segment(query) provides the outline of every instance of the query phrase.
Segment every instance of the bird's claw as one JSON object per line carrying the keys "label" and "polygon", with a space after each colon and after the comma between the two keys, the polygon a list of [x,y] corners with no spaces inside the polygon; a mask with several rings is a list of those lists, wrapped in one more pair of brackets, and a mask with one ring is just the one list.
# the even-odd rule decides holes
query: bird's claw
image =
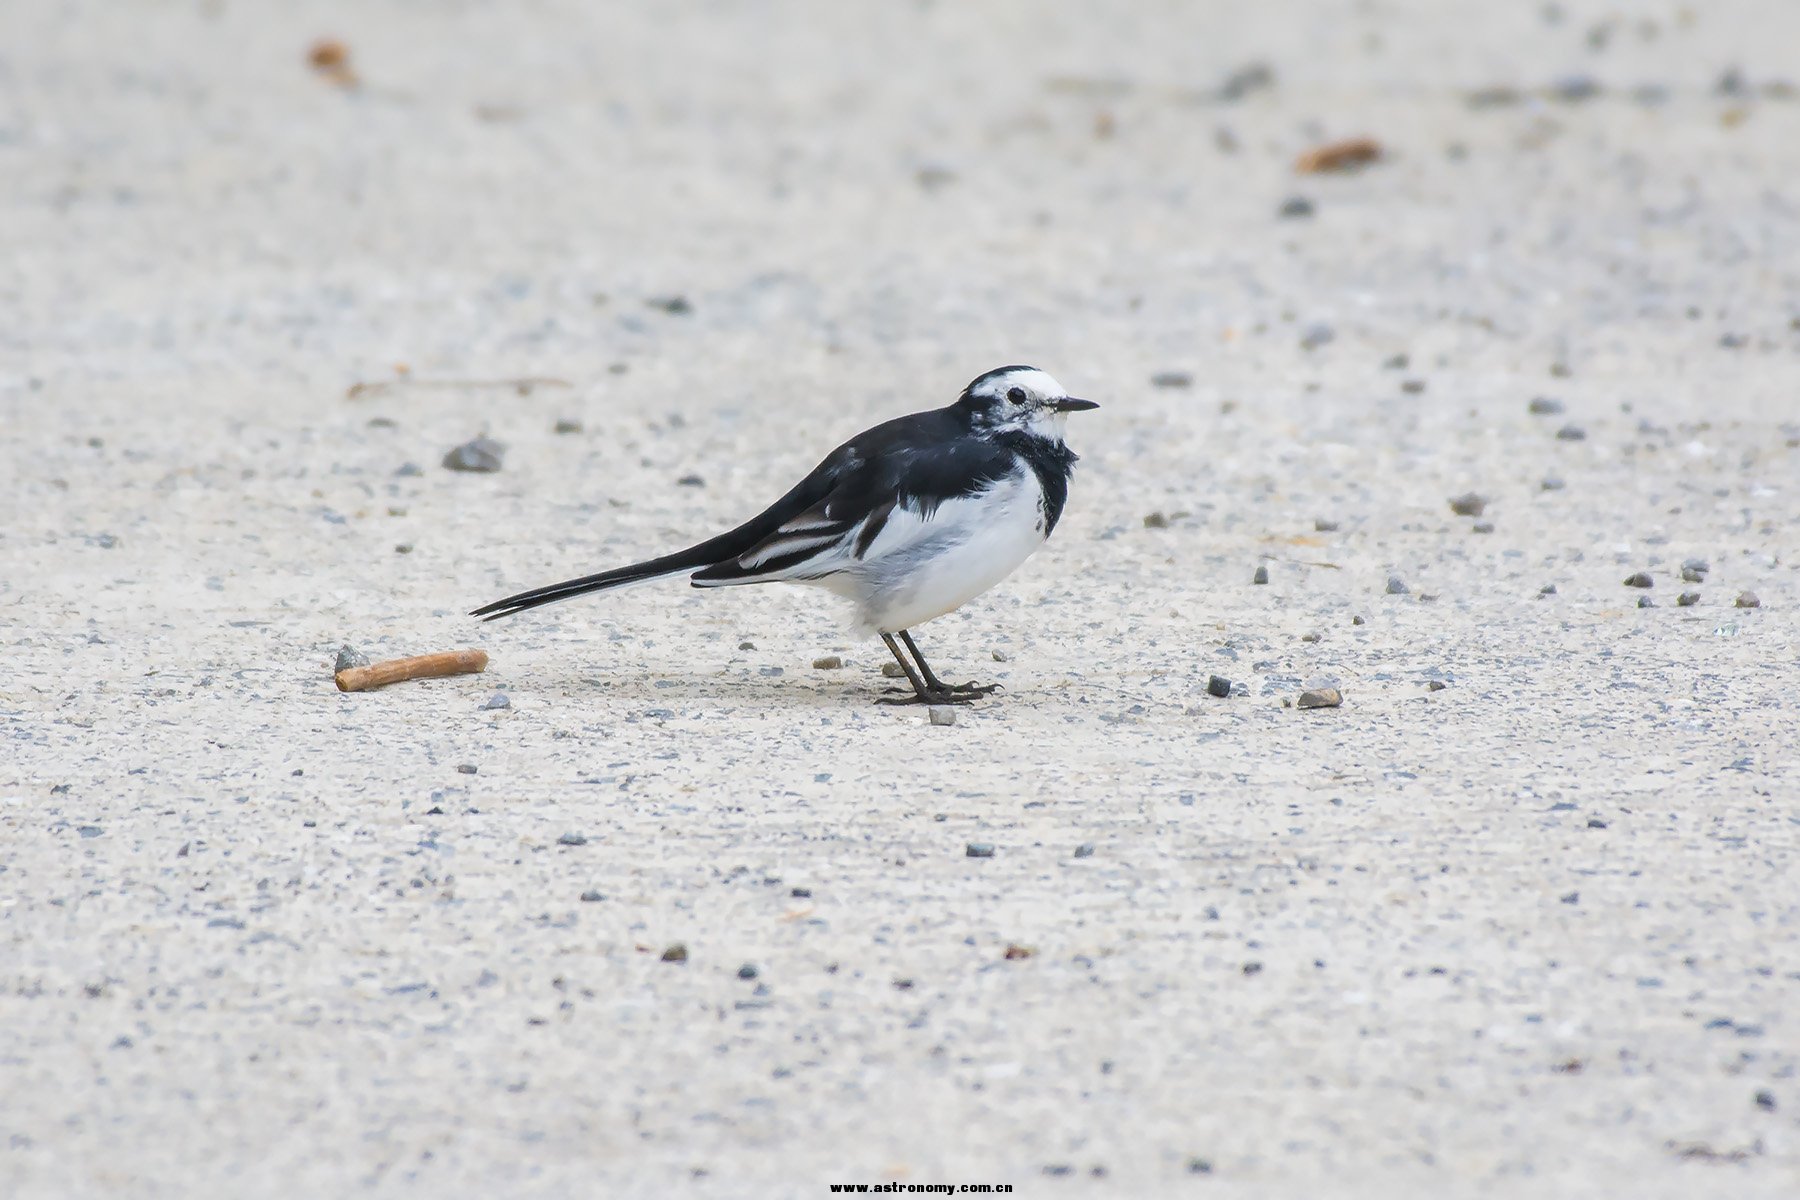
{"label": "bird's claw", "polygon": [[921,704],[934,705],[946,705],[969,704],[992,693],[1001,685],[979,685],[971,683],[935,689],[927,688],[924,692],[889,688],[887,696],[878,698],[875,703],[895,706]]}

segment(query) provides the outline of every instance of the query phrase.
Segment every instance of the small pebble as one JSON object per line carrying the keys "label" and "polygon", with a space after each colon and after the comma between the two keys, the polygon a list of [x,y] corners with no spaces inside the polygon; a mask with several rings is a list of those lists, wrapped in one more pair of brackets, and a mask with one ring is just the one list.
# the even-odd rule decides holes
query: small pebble
{"label": "small pebble", "polygon": [[1558,491],[1563,489],[1566,485],[1564,481],[1560,477],[1552,476],[1548,476],[1543,479],[1540,484],[1541,491]]}
{"label": "small pebble", "polygon": [[1314,525],[1315,532],[1334,532],[1340,530],[1339,522],[1323,518],[1315,518]]}
{"label": "small pebble", "polygon": [[1283,201],[1278,210],[1278,216],[1283,219],[1302,219],[1311,218],[1316,212],[1314,203],[1306,197],[1297,195],[1290,197]]}
{"label": "small pebble", "polygon": [[811,898],[813,894],[811,887],[797,886],[790,889],[790,896],[794,898]]}
{"label": "small pebble", "polygon": [[1681,564],[1680,574],[1683,581],[1698,583],[1704,582],[1706,576],[1710,570],[1710,565],[1705,559],[1689,558]]}
{"label": "small pebble", "polygon": [[1313,323],[1305,328],[1301,335],[1300,342],[1302,348],[1310,351],[1330,343],[1335,339],[1335,331],[1326,323]]}
{"label": "small pebble", "polygon": [[1654,599],[1648,596],[1638,598],[1636,606],[1641,609],[1655,608],[1656,606]]}
{"label": "small pebble", "polygon": [[899,663],[890,661],[882,664],[881,671],[882,675],[887,678],[901,678],[905,677],[905,672]]}
{"label": "small pebble", "polygon": [[930,705],[928,711],[929,723],[933,726],[952,726],[956,724],[957,718],[957,711],[955,707],[948,705]]}
{"label": "small pebble", "polygon": [[1553,583],[1548,583],[1540,587],[1539,596],[1549,596],[1557,594],[1557,586]]}
{"label": "small pebble", "polygon": [[1777,1103],[1773,1092],[1767,1089],[1757,1090],[1754,1096],[1754,1103],[1760,1110],[1772,1112],[1777,1109]]}
{"label": "small pebble", "polygon": [[512,705],[509,697],[503,692],[495,692],[480,706],[481,710],[501,710],[510,709]]}
{"label": "small pebble", "polygon": [[1490,534],[1494,532],[1496,527],[1494,523],[1489,521],[1476,521],[1471,527],[1471,531],[1476,534]]}
{"label": "small pebble", "polygon": [[1448,502],[1452,512],[1457,515],[1464,516],[1479,517],[1483,515],[1489,499],[1477,493],[1468,492],[1451,498]]}
{"label": "small pebble", "polygon": [[1334,708],[1342,705],[1342,694],[1337,688],[1320,688],[1303,691],[1297,700],[1297,707],[1301,709]]}
{"label": "small pebble", "polygon": [[477,764],[464,763],[457,766],[456,770],[460,773],[468,775],[473,775],[477,774],[479,769]]}
{"label": "small pebble", "polygon": [[1095,852],[1095,846],[1091,843],[1084,843],[1077,846],[1073,853],[1073,857],[1078,858],[1083,858],[1092,857]]}
{"label": "small pebble", "polygon": [[1565,404],[1559,399],[1541,396],[1532,399],[1528,405],[1528,412],[1534,415],[1561,415],[1565,410]]}
{"label": "small pebble", "polygon": [[684,296],[678,294],[668,296],[647,298],[646,305],[672,315],[690,315],[693,311],[693,307],[690,301]]}
{"label": "small pebble", "polygon": [[1745,609],[1754,609],[1760,607],[1760,600],[1753,592],[1745,591],[1736,596],[1734,607]]}
{"label": "small pebble", "polygon": [[1010,656],[1004,651],[996,649],[990,652],[991,657],[994,662],[1001,663],[1010,661]]}
{"label": "small pebble", "polygon": [[1565,103],[1580,103],[1594,98],[1600,94],[1601,86],[1593,77],[1583,74],[1578,74],[1564,77],[1552,83],[1548,90],[1551,99]]}
{"label": "small pebble", "polygon": [[669,945],[660,956],[660,961],[670,963],[685,963],[688,959],[688,951],[684,943],[677,942]]}
{"label": "small pebble", "polygon": [[1569,424],[1559,429],[1556,434],[1557,440],[1572,441],[1584,441],[1587,435],[1585,429],[1579,425]]}
{"label": "small pebble", "polygon": [[1232,685],[1231,680],[1215,674],[1209,677],[1207,684],[1207,690],[1210,695],[1220,698],[1227,698],[1231,695]]}
{"label": "small pebble", "polygon": [[496,440],[482,436],[454,448],[443,457],[443,466],[454,471],[490,473],[500,471],[506,447]]}
{"label": "small pebble", "polygon": [[1143,527],[1157,529],[1167,528],[1169,524],[1169,519],[1164,513],[1157,511],[1146,515],[1143,519]]}
{"label": "small pebble", "polygon": [[1321,639],[1321,635],[1316,632],[1308,632],[1300,636],[1300,641],[1308,643],[1318,643]]}
{"label": "small pebble", "polygon": [[1186,1170],[1189,1174],[1202,1175],[1212,1174],[1213,1168],[1212,1163],[1204,1158],[1194,1157],[1189,1159],[1186,1165]]}
{"label": "small pebble", "polygon": [[334,673],[346,670],[370,665],[370,660],[365,654],[347,644],[340,648],[335,661]]}
{"label": "small pebble", "polygon": [[1677,603],[1679,607],[1690,607],[1698,604],[1701,599],[1701,593],[1694,591],[1688,591],[1680,594],[1677,598]]}
{"label": "small pebble", "polygon": [[1033,957],[1036,953],[1035,949],[1015,943],[1009,943],[1003,953],[1003,959],[1011,961],[1021,960]]}
{"label": "small pebble", "polygon": [[995,847],[988,843],[972,843],[965,844],[965,856],[971,858],[992,858],[995,853]]}
{"label": "small pebble", "polygon": [[1587,827],[1591,829],[1603,829],[1607,828],[1607,822],[1601,818],[1595,817],[1590,817],[1586,823]]}
{"label": "small pebble", "polygon": [[1354,615],[1352,619],[1352,624],[1355,626],[1362,626],[1366,624],[1366,619],[1359,615]]}
{"label": "small pebble", "polygon": [[1405,370],[1410,364],[1410,357],[1404,353],[1397,353],[1384,360],[1381,364],[1383,370]]}
{"label": "small pebble", "polygon": [[757,978],[759,972],[757,967],[749,963],[745,963],[738,968],[737,977],[741,980],[752,980]]}
{"label": "small pebble", "polygon": [[591,889],[585,891],[580,894],[580,901],[588,903],[600,902],[604,900],[604,896],[600,891]]}
{"label": "small pebble", "polygon": [[1386,594],[1393,595],[1402,595],[1409,594],[1410,588],[1397,576],[1390,576],[1386,582]]}
{"label": "small pebble", "polygon": [[1425,380],[1415,378],[1402,381],[1401,390],[1407,394],[1420,394],[1425,390],[1427,385]]}
{"label": "small pebble", "polygon": [[573,847],[586,845],[588,840],[584,835],[574,832],[564,832],[557,840],[558,844]]}
{"label": "small pebble", "polygon": [[1152,385],[1159,388],[1178,389],[1183,389],[1191,387],[1193,380],[1192,375],[1186,372],[1176,371],[1158,373],[1152,376],[1150,381]]}
{"label": "small pebble", "polygon": [[553,427],[553,432],[559,435],[565,435],[578,434],[584,432],[584,424],[580,420],[564,418],[556,421]]}
{"label": "small pebble", "polygon": [[1269,581],[1269,573],[1266,566],[1258,566],[1253,574],[1252,581],[1253,585],[1267,585]]}
{"label": "small pebble", "polygon": [[704,478],[697,474],[690,473],[681,477],[677,481],[678,486],[697,488],[702,488],[706,486]]}
{"label": "small pebble", "polygon": [[747,640],[739,643],[737,648],[741,651],[748,651],[756,649],[755,643]]}
{"label": "small pebble", "polygon": [[1440,680],[1429,680],[1427,684],[1428,691],[1435,692],[1445,690],[1448,686],[1447,682]]}
{"label": "small pebble", "polygon": [[815,658],[812,663],[813,669],[824,670],[835,670],[844,668],[844,661],[840,656],[834,655]]}
{"label": "small pebble", "polygon": [[1654,579],[1646,572],[1640,571],[1632,574],[1623,580],[1624,586],[1636,588],[1650,588],[1654,586]]}
{"label": "small pebble", "polygon": [[1563,895],[1559,898],[1561,903],[1572,905],[1578,904],[1580,897],[1579,892],[1572,892]]}

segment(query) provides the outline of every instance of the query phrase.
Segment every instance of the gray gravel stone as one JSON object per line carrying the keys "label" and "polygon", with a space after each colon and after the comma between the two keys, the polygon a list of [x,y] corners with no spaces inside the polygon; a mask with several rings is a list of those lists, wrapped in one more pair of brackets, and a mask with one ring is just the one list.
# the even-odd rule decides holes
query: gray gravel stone
{"label": "gray gravel stone", "polygon": [[1386,582],[1385,590],[1388,595],[1404,595],[1409,594],[1410,590],[1407,584],[1397,576],[1389,576]]}
{"label": "gray gravel stone", "polygon": [[1226,698],[1231,695],[1232,687],[1231,680],[1215,674],[1208,677],[1207,690],[1210,695],[1221,698]]}
{"label": "gray gravel stone", "polygon": [[1460,516],[1480,517],[1484,512],[1489,502],[1486,497],[1472,491],[1450,498],[1448,503],[1453,513]]}
{"label": "gray gravel stone", "polygon": [[1320,322],[1316,322],[1307,326],[1302,332],[1300,342],[1302,348],[1310,351],[1328,344],[1335,340],[1335,332],[1330,325]]}
{"label": "gray gravel stone", "polygon": [[449,451],[443,458],[443,466],[454,471],[484,473],[497,472],[502,469],[502,462],[506,449],[505,445],[484,435],[456,447]]}

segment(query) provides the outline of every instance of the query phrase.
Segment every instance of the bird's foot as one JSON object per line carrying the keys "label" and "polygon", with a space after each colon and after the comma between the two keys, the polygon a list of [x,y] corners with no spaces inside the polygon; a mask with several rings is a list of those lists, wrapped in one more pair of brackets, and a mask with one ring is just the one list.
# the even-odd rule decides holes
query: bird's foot
{"label": "bird's foot", "polygon": [[927,688],[923,691],[890,689],[888,695],[877,699],[876,703],[886,705],[911,705],[915,704],[938,705],[969,704],[994,692],[1000,685],[982,685],[968,684]]}

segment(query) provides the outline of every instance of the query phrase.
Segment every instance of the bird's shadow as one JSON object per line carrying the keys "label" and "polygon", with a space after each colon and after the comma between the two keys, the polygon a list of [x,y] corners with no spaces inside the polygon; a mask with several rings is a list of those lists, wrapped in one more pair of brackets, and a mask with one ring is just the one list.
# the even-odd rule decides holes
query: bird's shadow
{"label": "bird's shadow", "polygon": [[727,706],[777,711],[804,708],[842,710],[847,704],[880,711],[874,701],[889,694],[897,682],[874,672],[849,670],[827,671],[792,671],[779,667],[780,674],[764,674],[770,668],[724,671],[708,674],[632,671],[606,672],[570,664],[566,670],[536,674],[512,684],[513,693],[580,701],[602,700],[630,709],[652,709],[660,707]]}

